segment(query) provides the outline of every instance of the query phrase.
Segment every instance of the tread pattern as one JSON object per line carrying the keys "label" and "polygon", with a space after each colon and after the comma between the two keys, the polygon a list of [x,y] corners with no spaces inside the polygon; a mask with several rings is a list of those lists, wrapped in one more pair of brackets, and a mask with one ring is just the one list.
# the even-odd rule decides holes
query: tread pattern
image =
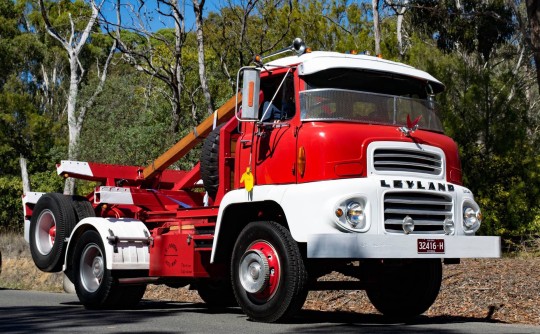
{"label": "tread pattern", "polygon": [[200,161],[201,163],[200,171],[204,186],[210,198],[215,199],[219,185],[219,143],[221,126],[217,127],[208,135],[203,144]]}
{"label": "tread pattern", "polygon": [[441,261],[437,259],[431,260],[419,260],[396,267],[381,265],[383,266],[373,267],[368,266],[368,270],[363,275],[375,275],[378,283],[376,287],[370,288],[366,290],[368,297],[375,308],[385,315],[393,318],[406,319],[417,316],[428,310],[431,305],[435,302],[440,289],[442,278],[442,268]]}
{"label": "tread pattern", "polygon": [[[298,312],[304,304],[308,291],[308,276],[301,253],[296,242],[285,227],[273,221],[259,221],[248,224],[240,234],[236,242],[231,263],[232,282],[236,298],[246,315],[254,320],[264,322],[272,322],[283,321],[290,318]],[[264,240],[273,246],[280,257],[281,273],[280,285],[274,296],[262,304],[251,301],[248,294],[242,287],[238,277],[238,269],[240,259],[250,244],[257,240]]]}
{"label": "tread pattern", "polygon": [[114,276],[112,270],[106,270],[100,285],[98,289],[94,292],[90,292],[86,290],[81,282],[80,273],[80,261],[84,248],[89,244],[96,244],[100,249],[105,261],[105,250],[100,235],[94,230],[87,230],[79,239],[75,247],[73,259],[74,277],[74,283],[78,297],[82,304],[88,309],[111,309],[130,308],[136,305],[142,298],[146,289],[146,284],[138,285],[119,285],[118,281]]}
{"label": "tread pattern", "polygon": [[[76,216],[71,204],[71,200],[65,195],[58,193],[47,193],[38,200],[32,214],[30,230],[30,249],[34,262],[39,269],[45,272],[58,272],[62,269],[66,245],[64,241],[70,234],[77,222]],[[39,217],[43,210],[50,210],[54,217],[56,224],[56,240],[50,252],[45,255],[40,253],[36,244],[36,229]]]}

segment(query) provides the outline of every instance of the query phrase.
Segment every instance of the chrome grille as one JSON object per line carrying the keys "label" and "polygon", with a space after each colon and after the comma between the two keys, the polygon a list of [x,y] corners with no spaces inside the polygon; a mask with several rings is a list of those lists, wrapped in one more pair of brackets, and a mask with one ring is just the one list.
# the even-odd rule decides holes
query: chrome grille
{"label": "chrome grille", "polygon": [[429,152],[411,149],[379,148],[374,151],[373,159],[374,169],[378,171],[414,172],[417,173],[433,175],[439,175],[442,171],[442,159],[440,155],[436,153]]}
{"label": "chrome grille", "polygon": [[412,217],[415,226],[412,234],[444,234],[443,223],[446,218],[452,219],[453,205],[452,199],[449,195],[409,192],[390,192],[385,194],[384,199],[384,222],[386,231],[392,233],[404,233],[402,227],[403,221],[406,216]]}

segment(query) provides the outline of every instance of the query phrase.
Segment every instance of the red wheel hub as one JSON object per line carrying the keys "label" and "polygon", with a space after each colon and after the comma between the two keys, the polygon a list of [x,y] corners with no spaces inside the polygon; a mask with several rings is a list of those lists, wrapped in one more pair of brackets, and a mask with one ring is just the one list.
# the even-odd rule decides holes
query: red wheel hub
{"label": "red wheel hub", "polygon": [[51,244],[55,244],[54,243],[56,236],[56,225],[53,225],[49,230],[49,236],[51,243]]}
{"label": "red wheel hub", "polygon": [[264,241],[257,241],[249,247],[248,251],[253,250],[258,250],[264,254],[268,263],[269,273],[269,277],[268,282],[262,291],[252,295],[257,299],[266,300],[270,299],[275,293],[279,285],[280,277],[280,264],[278,255],[274,248],[268,242]]}

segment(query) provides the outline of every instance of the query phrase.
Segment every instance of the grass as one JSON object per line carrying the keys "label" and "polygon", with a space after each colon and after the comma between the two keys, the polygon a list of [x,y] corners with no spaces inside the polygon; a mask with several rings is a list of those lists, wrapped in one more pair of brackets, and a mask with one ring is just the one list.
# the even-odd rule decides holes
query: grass
{"label": "grass", "polygon": [[2,258],[2,266],[0,276],[0,288],[28,290],[36,290],[58,292],[63,291],[62,282],[63,273],[45,273],[40,271],[34,264],[30,252],[29,247],[21,233],[11,232],[0,232],[0,250]]}

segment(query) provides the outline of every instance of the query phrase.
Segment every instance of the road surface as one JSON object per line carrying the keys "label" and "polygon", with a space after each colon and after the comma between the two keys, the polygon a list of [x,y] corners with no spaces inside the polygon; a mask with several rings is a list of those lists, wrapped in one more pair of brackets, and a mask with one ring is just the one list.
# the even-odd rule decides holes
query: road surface
{"label": "road surface", "polygon": [[302,311],[290,322],[283,324],[263,324],[250,321],[237,307],[218,311],[209,310],[202,304],[153,301],[144,300],[135,310],[109,311],[95,311],[85,310],[78,301],[76,295],[0,289],[0,333],[57,333],[62,332],[75,333],[79,332],[86,333],[209,333],[329,333],[418,333],[423,334],[440,333],[445,334],[468,333],[540,333],[540,326],[512,325],[494,322],[486,322],[471,318],[436,318],[420,317],[409,323],[397,323],[387,322],[382,316],[339,312]]}

